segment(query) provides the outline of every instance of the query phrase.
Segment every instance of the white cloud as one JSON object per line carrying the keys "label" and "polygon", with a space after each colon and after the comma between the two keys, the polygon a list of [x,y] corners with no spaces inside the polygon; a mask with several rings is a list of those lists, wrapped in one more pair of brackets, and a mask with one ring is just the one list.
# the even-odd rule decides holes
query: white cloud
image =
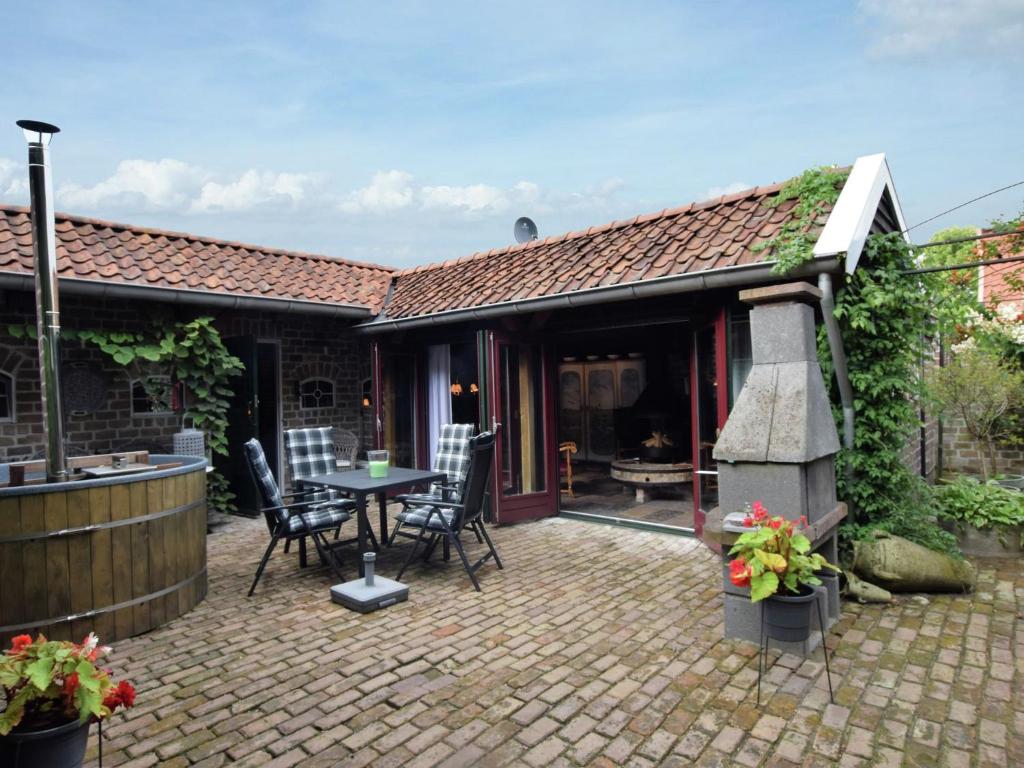
{"label": "white cloud", "polygon": [[58,198],[63,205],[71,209],[93,209],[101,207],[142,207],[148,209],[185,209],[210,174],[198,168],[174,159],[163,159],[158,161],[138,160],[124,160],[119,163],[113,175],[93,186],[81,186],[71,183],[61,186],[58,192]]}
{"label": "white cloud", "polygon": [[860,11],[877,24],[878,35],[870,47],[874,53],[885,56],[907,57],[969,49],[980,54],[1020,50],[1024,44],[1024,3],[1018,0],[860,0]]}
{"label": "white cloud", "polygon": [[536,183],[524,180],[505,188],[482,183],[466,185],[425,185],[415,183],[413,176],[406,172],[393,170],[375,173],[370,184],[351,193],[338,205],[340,209],[348,214],[392,213],[402,209],[458,214],[471,218],[497,213],[515,212],[537,214],[562,209],[592,208],[606,205],[623,185],[621,179],[609,179],[579,192],[561,193],[544,190]]}
{"label": "white cloud", "polygon": [[346,213],[361,213],[365,212],[376,213],[392,211],[410,206],[414,201],[415,191],[412,185],[413,176],[409,173],[397,170],[376,172],[369,185],[353,192],[339,204],[339,208]]}
{"label": "white cloud", "polygon": [[708,189],[700,200],[711,200],[726,195],[734,194],[751,188],[753,186],[743,181],[738,181],[722,186],[714,186]]}
{"label": "white cloud", "polygon": [[22,203],[27,202],[28,194],[28,186],[27,171],[24,167],[12,160],[0,157],[0,194],[3,202],[17,202]]}
{"label": "white cloud", "polygon": [[319,183],[319,178],[313,174],[261,172],[249,169],[236,181],[225,183],[208,181],[203,184],[198,198],[192,201],[190,208],[192,212],[225,211],[245,211],[268,203],[277,204],[285,203],[293,205],[303,201]]}
{"label": "white cloud", "polygon": [[[307,199],[321,181],[319,174],[281,173],[251,169],[234,178],[218,179],[211,171],[173,159],[149,160],[134,159],[120,161],[113,175],[92,186],[68,183],[58,188],[57,197],[62,207],[72,211],[113,210],[123,209],[203,213],[221,211],[239,212],[253,210],[265,205],[294,205]],[[0,166],[0,181],[3,172]]]}

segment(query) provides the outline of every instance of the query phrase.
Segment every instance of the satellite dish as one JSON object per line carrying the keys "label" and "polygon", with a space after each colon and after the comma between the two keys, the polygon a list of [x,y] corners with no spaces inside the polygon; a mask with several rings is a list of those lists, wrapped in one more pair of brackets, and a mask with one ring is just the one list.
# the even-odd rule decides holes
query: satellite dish
{"label": "satellite dish", "polygon": [[521,217],[514,223],[514,234],[515,238],[518,243],[525,243],[537,239],[538,235],[538,230],[536,225],[529,217]]}

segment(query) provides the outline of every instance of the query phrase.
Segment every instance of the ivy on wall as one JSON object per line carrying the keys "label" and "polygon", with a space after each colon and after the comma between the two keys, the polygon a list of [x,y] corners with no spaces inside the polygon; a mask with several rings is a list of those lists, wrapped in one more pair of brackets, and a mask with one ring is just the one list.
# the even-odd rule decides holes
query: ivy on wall
{"label": "ivy on wall", "polygon": [[[836,459],[839,497],[851,503],[855,515],[843,529],[845,541],[866,535],[873,529],[883,529],[939,551],[956,552],[955,538],[936,525],[931,489],[903,463],[902,452],[912,431],[920,426],[915,401],[921,394],[920,365],[933,324],[931,286],[927,277],[902,274],[915,266],[908,246],[899,233],[869,236],[855,273],[837,290],[835,315],[843,338],[854,401],[856,423],[853,449],[842,449]],[[772,272],[782,276],[812,259],[814,245],[827,212],[833,207],[850,172],[846,168],[820,167],[809,170],[785,183],[773,205],[795,198],[794,215],[775,238],[760,245],[759,250],[771,249],[776,262]],[[832,376],[831,354],[824,328],[819,329],[819,358],[832,396],[837,427],[842,428],[842,414]],[[853,469],[849,480],[846,467]]]}
{"label": "ivy on wall", "polygon": [[[121,366],[157,369],[174,380],[181,382],[189,393],[185,415],[193,420],[196,428],[206,431],[209,449],[216,454],[227,455],[228,400],[233,393],[229,385],[230,378],[244,369],[243,362],[227,351],[211,317],[203,316],[187,321],[155,320],[149,328],[142,331],[81,330],[61,328],[62,340],[94,345]],[[215,471],[208,474],[208,501],[211,507],[223,511],[232,511],[234,495],[221,475]],[[13,338],[37,338],[36,327],[29,325],[10,325],[7,330]]]}
{"label": "ivy on wall", "polygon": [[757,252],[771,248],[774,261],[773,274],[783,275],[811,259],[813,247],[820,233],[820,229],[839,196],[849,174],[849,169],[832,166],[823,166],[810,169],[784,183],[778,195],[764,203],[769,207],[777,207],[790,200],[796,199],[791,218],[784,224],[775,238],[756,245],[753,250]]}

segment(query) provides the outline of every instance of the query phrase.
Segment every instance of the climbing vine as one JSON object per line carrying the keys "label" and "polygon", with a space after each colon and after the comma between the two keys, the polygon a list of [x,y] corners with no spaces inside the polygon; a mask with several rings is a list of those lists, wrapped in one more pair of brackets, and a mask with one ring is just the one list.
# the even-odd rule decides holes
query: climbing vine
{"label": "climbing vine", "polygon": [[849,169],[832,166],[824,166],[810,169],[784,183],[778,195],[765,203],[769,207],[777,207],[790,200],[796,199],[792,214],[775,237],[754,247],[755,251],[771,249],[774,260],[773,273],[783,275],[811,259],[813,248],[825,219],[837,200],[844,184],[849,175]]}
{"label": "climbing vine", "polygon": [[[113,331],[90,329],[62,329],[62,339],[71,342],[77,341],[97,347],[119,365],[148,371],[151,375],[155,369],[183,385],[190,396],[186,398],[185,416],[192,419],[194,426],[207,432],[208,446],[214,454],[227,455],[228,398],[232,395],[229,378],[245,369],[242,362],[227,351],[211,317],[202,316],[188,321],[154,320],[150,327],[140,331]],[[225,512],[234,509],[234,495],[218,472],[208,474],[208,501],[211,507]],[[166,401],[165,393],[149,390],[165,387],[160,378],[150,375],[139,377],[154,402]],[[13,325],[8,327],[8,333],[15,338],[36,337],[35,326]]]}
{"label": "climbing vine", "polygon": [[[854,397],[856,424],[853,449],[841,451],[837,459],[838,495],[849,502],[856,512],[845,533],[856,538],[878,527],[936,550],[956,552],[954,536],[936,526],[930,488],[904,464],[903,451],[914,429],[921,425],[917,410],[922,391],[920,363],[930,349],[930,338],[935,322],[931,298],[934,292],[928,277],[903,274],[915,266],[910,249],[899,233],[869,237],[857,269],[837,292],[835,316],[840,325]],[[831,355],[823,329],[819,335],[819,357],[826,372],[831,372]],[[841,423],[841,410],[836,406],[836,420]],[[852,479],[847,477],[846,468],[852,468]]]}
{"label": "climbing vine", "polygon": [[[847,356],[849,379],[853,390],[856,422],[853,449],[843,449],[836,458],[839,497],[849,502],[855,513],[843,529],[845,541],[866,535],[873,529],[883,529],[939,551],[956,552],[955,538],[936,525],[931,489],[903,462],[903,451],[913,430],[920,425],[916,406],[921,395],[920,367],[934,322],[930,301],[933,289],[928,277],[902,274],[915,266],[910,250],[900,233],[869,236],[855,273],[837,290],[835,311]],[[821,167],[808,170],[784,184],[772,207],[796,198],[792,216],[775,238],[759,245],[758,250],[772,249],[774,274],[784,275],[813,258],[813,248],[825,219],[836,202],[849,173],[846,168]],[[819,331],[819,358],[832,395],[837,426],[842,424],[842,413],[832,375],[831,354],[823,327]]]}

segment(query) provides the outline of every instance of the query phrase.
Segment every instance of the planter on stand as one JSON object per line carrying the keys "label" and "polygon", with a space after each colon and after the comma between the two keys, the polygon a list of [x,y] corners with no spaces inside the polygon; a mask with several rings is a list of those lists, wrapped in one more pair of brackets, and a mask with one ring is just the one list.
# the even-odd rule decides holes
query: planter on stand
{"label": "planter on stand", "polygon": [[834,702],[827,648],[825,643],[824,618],[818,593],[814,588],[806,585],[800,585],[799,594],[775,594],[762,601],[761,632],[759,652],[757,706],[760,702],[760,684],[763,670],[767,668],[768,640],[773,639],[785,642],[800,643],[806,641],[810,636],[812,624],[812,616],[816,614],[821,635],[822,650],[824,654],[830,699]]}
{"label": "planter on stand", "polygon": [[79,768],[83,763],[86,750],[90,725],[89,721],[82,723],[76,720],[60,726],[36,731],[13,731],[6,736],[0,737],[0,765],[16,768]]}

